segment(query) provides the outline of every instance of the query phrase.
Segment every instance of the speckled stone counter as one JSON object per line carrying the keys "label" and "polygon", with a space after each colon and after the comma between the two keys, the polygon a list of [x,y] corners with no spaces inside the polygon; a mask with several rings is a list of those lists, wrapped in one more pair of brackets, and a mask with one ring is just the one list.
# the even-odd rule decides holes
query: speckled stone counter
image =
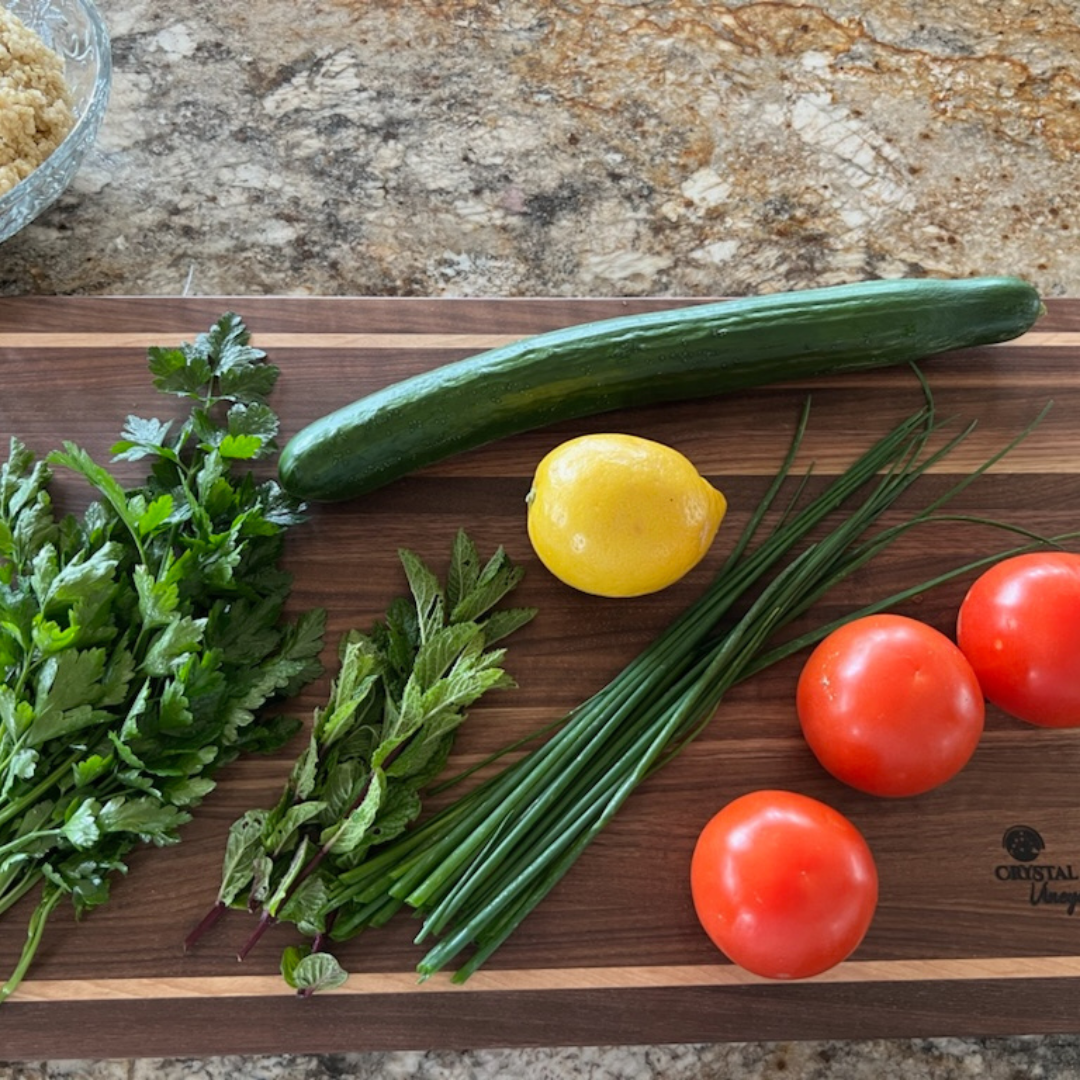
{"label": "speckled stone counter", "polygon": [[[110,109],[98,144],[62,202],[0,248],[0,294],[720,295],[759,292],[880,276],[1017,273],[1049,295],[1080,295],[1080,82],[1080,9],[1065,0],[835,0],[807,5],[770,1],[726,6],[707,0],[502,0],[269,0],[240,4],[217,0],[100,0],[114,39],[115,78]],[[14,1079],[151,1077],[262,1078],[377,1077],[750,1078],[1080,1077],[1080,1041],[1015,1039],[604,1048],[211,1060],[0,1063],[0,1076]]]}
{"label": "speckled stone counter", "polygon": [[740,294],[879,276],[1019,272],[1050,296],[1080,292],[1079,146],[1080,142],[1080,27],[1075,2],[1009,0],[830,0],[826,4],[527,0],[305,0],[232,4],[219,0],[101,0],[115,42],[116,84],[99,146],[60,205],[1,248],[0,292],[99,293],[514,295]]}
{"label": "speckled stone counter", "polygon": [[1045,1080],[1073,1080],[1080,1075],[1080,1048],[1071,1040],[1018,1038],[983,1042],[949,1039],[895,1042],[734,1044],[721,1046],[611,1047],[509,1051],[448,1052],[275,1057],[27,1063],[0,1070],[3,1080],[512,1080],[750,1080]]}

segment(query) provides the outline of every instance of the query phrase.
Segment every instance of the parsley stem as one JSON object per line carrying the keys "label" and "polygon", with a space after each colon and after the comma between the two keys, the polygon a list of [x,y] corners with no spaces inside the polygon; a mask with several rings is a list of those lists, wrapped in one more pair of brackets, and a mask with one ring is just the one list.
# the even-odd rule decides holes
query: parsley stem
{"label": "parsley stem", "polygon": [[69,774],[74,763],[78,761],[81,756],[81,751],[77,751],[66,759],[29,791],[10,801],[0,810],[0,824],[5,824],[10,820],[19,816],[46,794]]}
{"label": "parsley stem", "polygon": [[37,840],[61,835],[61,829],[50,829],[46,830],[37,830],[25,833],[6,843],[0,845],[0,857],[5,855]]}
{"label": "parsley stem", "polygon": [[21,877],[16,878],[13,885],[0,888],[0,913],[5,912],[16,903],[34,887],[42,877],[41,872],[37,871],[26,872],[24,867],[21,871]]}
{"label": "parsley stem", "polygon": [[29,921],[28,926],[27,938],[18,962],[7,980],[0,989],[0,1002],[6,1000],[20,984],[31,966],[41,942],[48,919],[64,894],[64,889],[54,885],[43,888],[42,896]]}

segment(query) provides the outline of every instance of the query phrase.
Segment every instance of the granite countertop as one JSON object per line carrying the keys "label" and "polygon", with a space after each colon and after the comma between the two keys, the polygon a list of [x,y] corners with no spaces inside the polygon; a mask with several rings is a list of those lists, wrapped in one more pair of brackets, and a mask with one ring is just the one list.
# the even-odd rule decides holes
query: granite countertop
{"label": "granite countertop", "polygon": [[272,0],[242,5],[216,0],[101,0],[114,40],[116,72],[110,110],[97,147],[61,204],[2,247],[0,293],[486,295],[730,295],[881,276],[1020,273],[1049,295],[1080,293],[1080,225],[1076,64],[1080,43],[1075,4],[1013,0],[837,0],[807,5],[767,2],[725,6],[703,0],[652,0],[648,2],[321,0]]}
{"label": "granite countertop", "polygon": [[[729,6],[704,0],[503,0],[499,5],[471,0],[265,0],[241,5],[219,0],[99,0],[114,40],[114,91],[99,142],[61,202],[0,248],[0,294],[260,294],[500,296],[733,295],[884,276],[1020,273],[1048,295],[1080,295],[1078,62],[1080,37],[1076,6],[1061,0],[836,0],[804,5],[771,0]],[[0,1076],[19,1080],[64,1077],[434,1077],[545,1076],[704,1078],[1023,1077],[1080,1075],[1080,1040],[1013,1038],[338,1055],[329,1057],[0,1064]]]}
{"label": "granite countertop", "polygon": [[0,1060],[0,1076],[7,1080],[1029,1080],[1071,1080],[1080,1074],[1080,1047],[1072,1040],[1052,1038],[1019,1038],[990,1041],[952,1039],[894,1042],[730,1044],[698,1046],[561,1048],[515,1051],[369,1053],[317,1056],[107,1061],[72,1061],[18,1064],[6,1073]]}

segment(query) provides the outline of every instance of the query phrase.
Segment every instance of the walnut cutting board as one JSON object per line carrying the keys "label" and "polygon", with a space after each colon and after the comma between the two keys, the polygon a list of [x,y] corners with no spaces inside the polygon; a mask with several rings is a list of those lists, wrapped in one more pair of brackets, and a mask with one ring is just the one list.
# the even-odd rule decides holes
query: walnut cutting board
{"label": "walnut cutting board", "polygon": [[[273,802],[294,752],[232,764],[174,849],[138,851],[107,904],[77,924],[61,907],[22,990],[0,1009],[0,1059],[198,1055],[375,1049],[1080,1032],[1080,731],[1038,731],[990,709],[985,736],[970,766],[945,787],[917,799],[885,801],[847,790],[823,773],[801,741],[792,703],[799,657],[732,691],[707,732],[680,758],[649,781],[509,943],[463,988],[437,977],[419,986],[411,970],[420,956],[408,917],[344,945],[338,953],[353,975],[343,989],[308,1001],[294,999],[277,974],[281,948],[295,939],[279,926],[242,965],[234,954],[254,924],[234,911],[187,956],[181,941],[213,900],[226,828],[241,811]],[[328,662],[342,630],[368,626],[404,588],[395,549],[410,545],[442,572],[455,529],[465,525],[485,553],[501,542],[528,570],[517,599],[541,608],[537,621],[510,641],[509,667],[521,685],[477,707],[454,754],[459,765],[559,715],[600,687],[702,589],[781,459],[806,392],[815,402],[802,461],[828,476],[921,402],[913,374],[898,368],[615,414],[520,435],[445,462],[354,503],[316,508],[288,540],[296,606],[329,609]],[[541,329],[673,304],[669,301],[466,300],[254,298],[149,299],[27,298],[0,300],[0,438],[17,435],[40,454],[71,438],[104,460],[127,414],[163,415],[173,407],[151,388],[144,349],[192,339],[226,310],[237,310],[283,372],[274,400],[287,436],[311,419],[393,379]],[[712,948],[695,922],[685,882],[696,831],[725,801],[756,787],[789,787],[822,798],[853,818],[878,856],[882,900],[873,926],[854,957],[822,977],[797,984],[770,983],[735,970]],[[632,431],[678,446],[728,494],[731,516],[708,560],[679,585],[649,599],[608,601],[577,595],[555,583],[533,558],[526,539],[523,501],[536,460],[562,437],[604,429]],[[1036,330],[1014,343],[938,357],[925,365],[942,416],[979,424],[966,445],[918,486],[927,500],[1021,430],[1050,398],[1055,406],[1033,435],[954,505],[1051,533],[1080,526],[1080,301],[1053,301]],[[990,529],[953,522],[912,534],[839,589],[809,618],[827,619],[1010,542]],[[949,632],[966,579],[940,588],[903,608]],[[28,904],[0,918],[0,967],[6,975],[22,945]],[[1037,830],[1046,845],[1036,864],[1020,863],[1002,846],[1005,831],[1018,824]],[[61,475],[54,486],[58,502],[76,508],[87,496],[77,480]],[[325,679],[293,705],[306,718],[326,690]],[[1057,879],[1043,890],[1031,867]]]}

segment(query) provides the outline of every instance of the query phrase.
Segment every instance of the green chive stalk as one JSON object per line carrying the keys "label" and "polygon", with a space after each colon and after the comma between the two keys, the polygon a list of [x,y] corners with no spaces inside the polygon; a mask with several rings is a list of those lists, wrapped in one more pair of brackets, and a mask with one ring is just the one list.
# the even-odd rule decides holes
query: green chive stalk
{"label": "green chive stalk", "polygon": [[[780,632],[840,582],[914,526],[942,518],[941,508],[1027,435],[1028,431],[899,525],[866,534],[912,485],[970,435],[971,426],[930,452],[927,442],[939,429],[928,387],[923,383],[928,402],[870,448],[814,498],[799,506],[808,477],[762,541],[754,543],[793,468],[808,422],[809,402],[801,415],[786,458],[723,567],[706,591],[608,684],[572,712],[545,741],[340,878],[330,903],[334,916],[332,938],[343,941],[369,926],[380,925],[405,905],[423,920],[416,941],[438,938],[417,966],[422,979],[444,968],[471,946],[473,955],[454,973],[455,982],[467,980],[499,947],[568,870],[645,778],[669,761],[705,727],[732,685],[820,639],[842,622],[884,608],[1002,556],[973,561],[779,645],[771,644]],[[842,510],[843,516],[825,535],[810,541],[817,528]],[[732,612],[756,590],[756,595],[743,614]],[[1019,529],[1031,546],[1049,542]]]}

